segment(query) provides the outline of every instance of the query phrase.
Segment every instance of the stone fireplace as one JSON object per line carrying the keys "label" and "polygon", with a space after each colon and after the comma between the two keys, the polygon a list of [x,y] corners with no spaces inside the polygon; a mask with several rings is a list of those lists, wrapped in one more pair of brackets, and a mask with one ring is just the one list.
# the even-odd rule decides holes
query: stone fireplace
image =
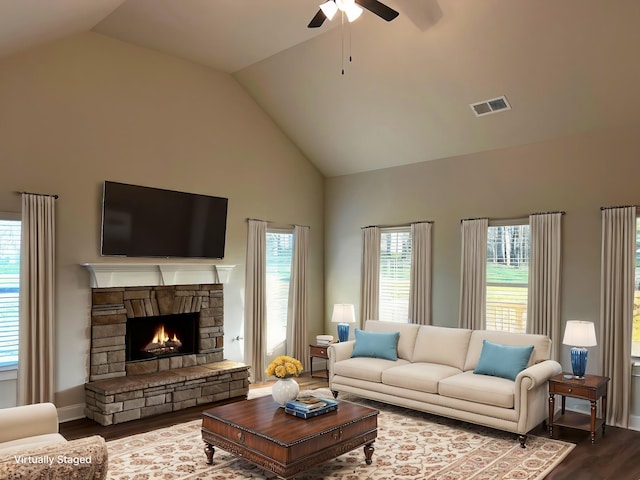
{"label": "stone fireplace", "polygon": [[[223,284],[216,281],[212,283],[192,283],[169,285],[136,285],[147,280],[147,276],[135,277],[134,285],[103,286],[107,277],[110,284],[118,284],[104,274],[102,279],[93,278],[91,297],[91,339],[89,369],[89,382],[85,384],[87,417],[103,425],[109,425],[216,401],[234,398],[245,398],[248,390],[248,366],[241,363],[224,360],[223,345],[224,337]],[[171,279],[177,279],[176,269],[171,265]]]}
{"label": "stone fireplace", "polygon": [[[224,318],[223,313],[223,284],[199,284],[198,285],[144,286],[92,289],[90,381],[112,378],[120,376],[143,374],[220,361],[223,357]],[[127,359],[127,342],[143,342],[136,336],[140,334],[135,327],[148,321],[150,334],[147,343],[153,339],[152,327],[163,322],[177,326],[176,331],[188,322],[197,332],[197,337],[192,342],[192,351],[188,353],[175,352],[143,358],[139,351],[130,353]]]}

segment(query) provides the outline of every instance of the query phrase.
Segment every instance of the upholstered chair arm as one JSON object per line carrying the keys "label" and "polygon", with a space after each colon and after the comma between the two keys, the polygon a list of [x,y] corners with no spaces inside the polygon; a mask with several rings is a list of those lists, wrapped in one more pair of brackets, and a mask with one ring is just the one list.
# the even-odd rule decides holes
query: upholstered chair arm
{"label": "upholstered chair arm", "polygon": [[36,404],[0,409],[0,443],[33,436],[58,433],[58,416],[56,408],[52,403],[41,403]]}
{"label": "upholstered chair arm", "polygon": [[[106,480],[108,464],[108,453],[105,441],[103,437],[96,435],[61,443],[57,443],[32,447],[24,445],[0,452],[0,478],[16,480],[49,480],[54,479],[77,480]],[[48,462],[36,462],[22,461],[26,457],[45,459]]]}

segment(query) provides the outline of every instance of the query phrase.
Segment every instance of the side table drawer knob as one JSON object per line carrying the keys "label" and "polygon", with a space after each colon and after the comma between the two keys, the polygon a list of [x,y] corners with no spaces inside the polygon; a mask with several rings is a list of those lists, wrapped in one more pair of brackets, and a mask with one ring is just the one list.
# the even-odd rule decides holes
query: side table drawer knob
{"label": "side table drawer knob", "polygon": [[572,393],[573,390],[571,389],[573,388],[569,388],[568,391],[570,393]]}
{"label": "side table drawer knob", "polygon": [[246,442],[245,441],[245,437],[244,432],[238,432],[237,435],[238,440],[242,443]]}

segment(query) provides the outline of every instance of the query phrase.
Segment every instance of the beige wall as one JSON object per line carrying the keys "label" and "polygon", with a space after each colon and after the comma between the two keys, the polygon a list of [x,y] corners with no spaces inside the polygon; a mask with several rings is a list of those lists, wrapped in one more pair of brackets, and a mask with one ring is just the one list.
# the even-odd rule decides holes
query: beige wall
{"label": "beige wall", "polygon": [[[359,303],[361,239],[361,226],[406,223],[419,220],[433,220],[433,324],[457,327],[460,289],[460,219],[473,217],[518,218],[534,212],[563,210],[567,213],[563,218],[562,321],[577,319],[599,322],[600,264],[600,207],[640,203],[640,144],[639,125],[515,148],[328,179],[325,194],[325,269],[326,273],[325,330],[335,331],[330,322],[331,305],[335,303]],[[597,349],[593,349],[587,369],[592,373],[598,371]],[[563,347],[561,362],[570,370],[568,347]]]}
{"label": "beige wall", "polygon": [[226,257],[218,263],[235,265],[225,292],[226,357],[242,361],[241,342],[231,342],[231,338],[242,333],[247,217],[311,226],[310,291],[310,338],[321,332],[323,301],[323,178],[231,76],[181,60],[88,32],[0,61],[0,211],[20,211],[19,190],[58,194],[57,209],[57,306],[56,400],[59,408],[84,402],[83,384],[88,377],[89,321],[89,276],[80,263],[110,261],[99,256],[100,207],[102,181],[111,180],[229,198]]}

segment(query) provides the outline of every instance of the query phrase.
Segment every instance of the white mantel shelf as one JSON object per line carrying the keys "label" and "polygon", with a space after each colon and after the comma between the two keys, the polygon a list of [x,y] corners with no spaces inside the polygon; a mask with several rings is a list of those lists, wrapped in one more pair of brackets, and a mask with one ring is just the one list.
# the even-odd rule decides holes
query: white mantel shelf
{"label": "white mantel shelf", "polygon": [[90,271],[90,288],[128,287],[133,286],[150,286],[198,284],[227,283],[231,271],[236,265],[220,265],[204,263],[110,263],[87,263],[81,264]]}

